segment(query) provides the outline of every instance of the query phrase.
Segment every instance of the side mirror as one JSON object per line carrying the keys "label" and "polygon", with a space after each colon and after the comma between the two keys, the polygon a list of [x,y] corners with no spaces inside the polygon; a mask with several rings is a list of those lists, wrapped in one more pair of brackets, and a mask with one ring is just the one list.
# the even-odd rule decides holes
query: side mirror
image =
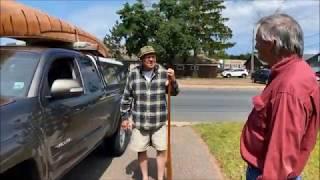
{"label": "side mirror", "polygon": [[54,81],[51,88],[51,96],[54,98],[65,98],[74,97],[82,95],[84,91],[82,87],[80,86],[79,82],[73,79],[58,79]]}

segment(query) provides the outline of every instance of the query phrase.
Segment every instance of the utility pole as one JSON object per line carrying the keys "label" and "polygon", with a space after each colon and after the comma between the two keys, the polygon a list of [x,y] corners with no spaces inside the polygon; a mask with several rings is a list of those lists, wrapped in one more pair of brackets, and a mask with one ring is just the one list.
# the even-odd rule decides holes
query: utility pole
{"label": "utility pole", "polygon": [[252,45],[251,60],[251,64],[250,62],[251,66],[251,73],[250,71],[251,75],[251,77],[254,72],[254,51],[255,47],[254,46],[254,38],[255,40],[254,35],[254,29],[253,27],[252,34]]}

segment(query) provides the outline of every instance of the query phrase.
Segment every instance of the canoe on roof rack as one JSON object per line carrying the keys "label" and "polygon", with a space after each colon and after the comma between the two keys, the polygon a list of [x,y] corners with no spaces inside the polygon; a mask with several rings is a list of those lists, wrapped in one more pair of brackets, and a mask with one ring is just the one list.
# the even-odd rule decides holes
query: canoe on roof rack
{"label": "canoe on roof rack", "polygon": [[99,40],[92,35],[84,31],[79,28],[74,26],[59,19],[51,16],[38,10],[24,5],[15,1],[10,1],[8,0],[4,1],[0,0],[0,10],[1,14],[0,19],[0,37],[5,37],[12,38],[25,41],[29,45],[56,46],[54,47],[68,46],[66,45],[72,46],[73,43],[78,42],[87,42],[95,45],[98,54],[104,57],[108,57],[110,56],[108,48]]}

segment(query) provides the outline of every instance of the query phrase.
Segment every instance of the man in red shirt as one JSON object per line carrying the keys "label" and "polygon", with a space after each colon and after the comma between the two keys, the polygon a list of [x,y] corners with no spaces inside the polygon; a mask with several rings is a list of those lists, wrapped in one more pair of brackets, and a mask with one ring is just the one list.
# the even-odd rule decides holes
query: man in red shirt
{"label": "man in red shirt", "polygon": [[268,63],[271,68],[271,74],[267,85],[261,94],[253,98],[253,108],[243,129],[241,137],[241,144],[240,149],[242,157],[248,164],[247,175],[247,179],[279,180],[292,179],[299,179],[305,165],[315,144],[320,125],[320,87],[312,70],[306,62],[302,59],[303,51],[303,33],[298,23],[291,17],[285,14],[275,14],[262,18],[258,23],[256,37],[256,47],[260,59]]}

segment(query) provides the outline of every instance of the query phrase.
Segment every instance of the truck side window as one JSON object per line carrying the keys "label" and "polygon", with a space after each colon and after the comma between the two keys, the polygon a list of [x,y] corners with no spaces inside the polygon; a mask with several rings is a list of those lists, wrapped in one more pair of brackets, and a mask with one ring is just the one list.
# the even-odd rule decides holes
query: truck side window
{"label": "truck side window", "polygon": [[105,80],[108,86],[113,85],[119,84],[119,68],[118,66],[113,64],[101,63],[102,68],[101,68],[103,72],[102,71]]}
{"label": "truck side window", "polygon": [[60,58],[55,60],[54,60],[52,64],[51,64],[47,73],[45,77],[44,86],[44,96],[50,96],[50,90],[54,81],[58,79],[72,79],[76,80],[82,85],[78,69],[73,58]]}
{"label": "truck side window", "polygon": [[86,57],[80,57],[78,62],[80,67],[81,73],[83,76],[84,83],[86,88],[87,92],[92,93],[99,91],[102,91],[104,87],[96,69],[94,65],[90,59]]}
{"label": "truck side window", "polygon": [[53,62],[48,73],[48,84],[51,89],[52,83],[53,85],[54,80],[61,79],[76,79],[74,69],[74,65],[71,60],[63,59],[65,60],[57,60]]}

